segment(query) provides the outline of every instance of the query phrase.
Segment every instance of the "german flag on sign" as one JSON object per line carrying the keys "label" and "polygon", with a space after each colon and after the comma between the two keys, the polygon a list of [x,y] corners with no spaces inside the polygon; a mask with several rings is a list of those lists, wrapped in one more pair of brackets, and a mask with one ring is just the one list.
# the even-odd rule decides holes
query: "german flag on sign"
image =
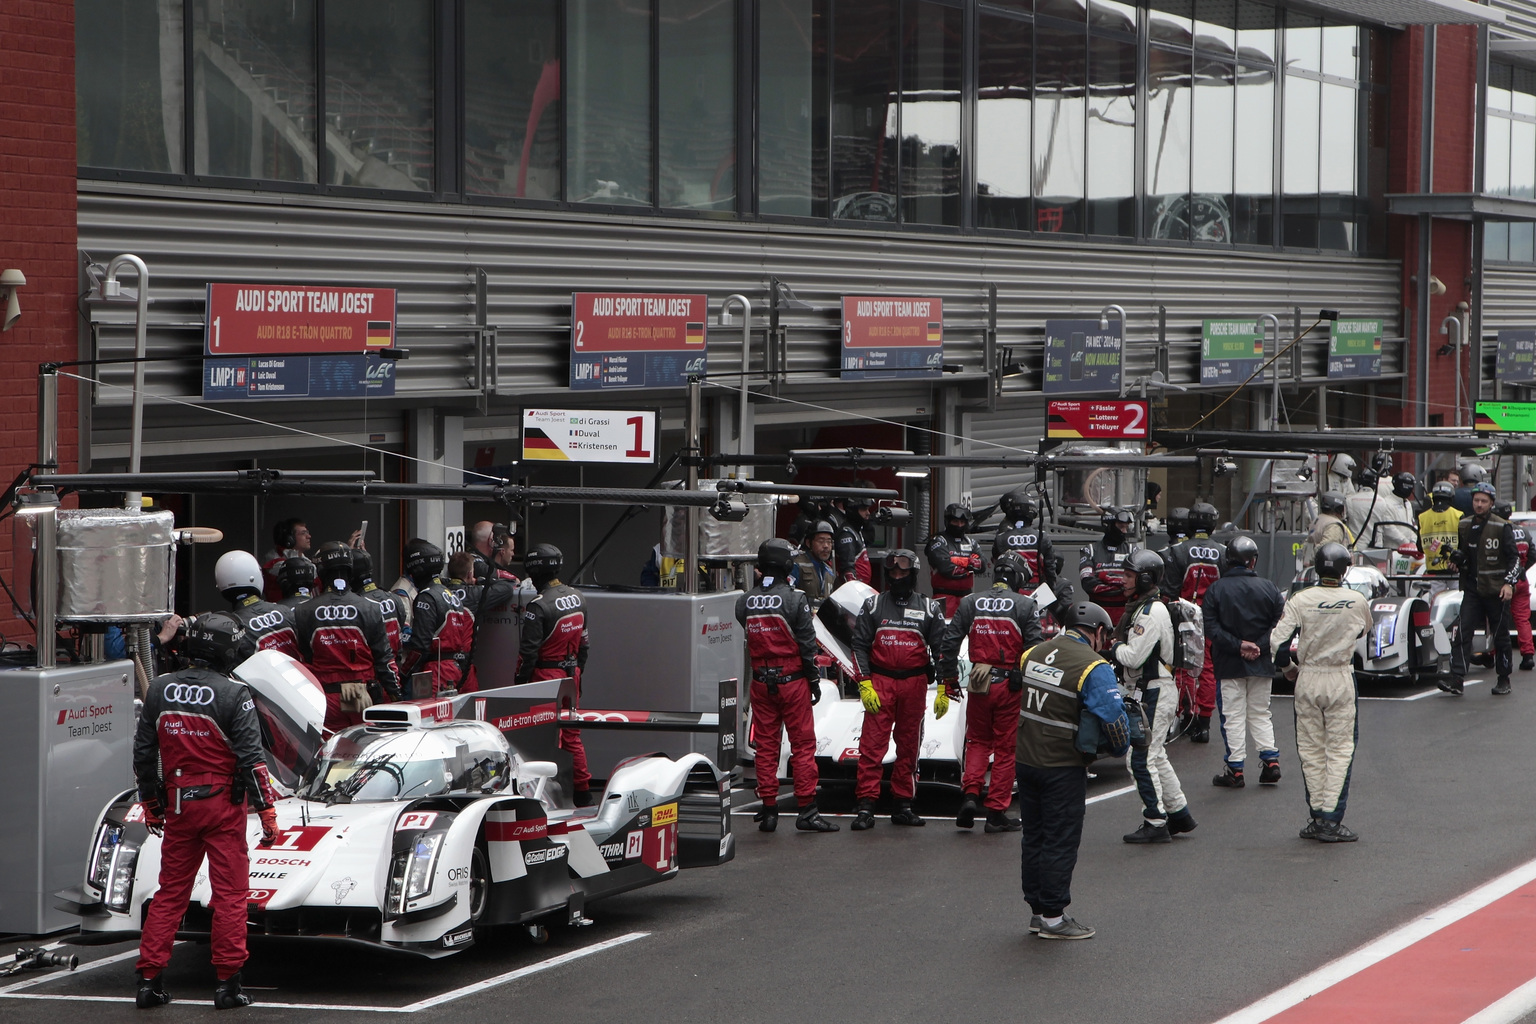
{"label": "german flag on sign", "polygon": [[1476,431],[1502,431],[1504,428],[1495,419],[1479,409],[1475,414],[1473,429]]}
{"label": "german flag on sign", "polygon": [[685,328],[685,343],[689,345],[701,345],[705,344],[705,324],[701,322],[687,322]]}
{"label": "german flag on sign", "polygon": [[524,427],[523,444],[524,458],[534,460],[569,461],[569,457],[542,429],[535,427]]}
{"label": "german flag on sign", "polygon": [[389,321],[367,321],[366,342],[367,347],[390,347],[393,340],[393,323]]}
{"label": "german flag on sign", "polygon": [[1264,340],[1262,334],[1254,337],[1253,354],[1256,357],[1262,357],[1264,354]]}
{"label": "german flag on sign", "polygon": [[942,342],[942,323],[930,322],[927,325],[927,342],[934,343]]}

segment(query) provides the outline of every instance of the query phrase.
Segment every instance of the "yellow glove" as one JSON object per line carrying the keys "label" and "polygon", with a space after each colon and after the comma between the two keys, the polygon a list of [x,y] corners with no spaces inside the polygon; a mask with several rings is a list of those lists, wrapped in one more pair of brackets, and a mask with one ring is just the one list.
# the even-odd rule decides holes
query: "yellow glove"
{"label": "yellow glove", "polygon": [[866,712],[873,714],[879,712],[881,708],[880,700],[871,680],[863,679],[858,682],[858,688],[861,701]]}
{"label": "yellow glove", "polygon": [[936,719],[943,719],[949,708],[950,700],[945,686],[942,682],[937,688],[933,704],[933,708]]}

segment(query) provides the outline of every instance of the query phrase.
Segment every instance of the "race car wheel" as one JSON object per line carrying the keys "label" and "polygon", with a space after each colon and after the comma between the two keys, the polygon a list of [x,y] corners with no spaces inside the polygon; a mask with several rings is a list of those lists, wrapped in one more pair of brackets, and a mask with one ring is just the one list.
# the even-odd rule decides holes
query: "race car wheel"
{"label": "race car wheel", "polygon": [[472,924],[478,923],[484,914],[488,901],[490,883],[487,858],[482,846],[477,844],[472,851],[468,889],[469,917]]}
{"label": "race car wheel", "polygon": [[530,941],[536,945],[543,945],[549,940],[549,933],[546,925],[534,923],[525,926]]}

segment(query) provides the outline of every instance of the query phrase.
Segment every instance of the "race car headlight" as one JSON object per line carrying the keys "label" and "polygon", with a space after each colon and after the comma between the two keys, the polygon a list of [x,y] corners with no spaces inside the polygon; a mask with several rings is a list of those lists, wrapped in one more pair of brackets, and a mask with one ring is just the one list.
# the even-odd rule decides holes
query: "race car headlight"
{"label": "race car headlight", "polygon": [[99,827],[88,873],[89,885],[94,889],[105,892],[109,884],[113,857],[122,840],[123,826],[104,823]]}
{"label": "race car headlight", "polygon": [[104,901],[110,910],[126,913],[134,882],[139,848],[137,843],[124,840],[124,826],[104,823],[98,831],[96,844],[89,870],[90,887],[102,892]]}
{"label": "race car headlight", "polygon": [[438,856],[446,834],[442,832],[429,832],[420,834],[410,848],[396,854],[392,868],[388,894],[389,903],[396,913],[405,913],[412,902],[426,896],[431,888]]}

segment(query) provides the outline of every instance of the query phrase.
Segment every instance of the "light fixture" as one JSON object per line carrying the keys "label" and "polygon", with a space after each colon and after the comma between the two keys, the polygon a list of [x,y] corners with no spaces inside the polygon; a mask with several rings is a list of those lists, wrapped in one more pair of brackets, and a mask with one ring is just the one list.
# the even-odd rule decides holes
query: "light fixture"
{"label": "light fixture", "polygon": [[900,478],[917,479],[927,479],[930,475],[929,471],[925,470],[896,470],[895,475]]}
{"label": "light fixture", "polygon": [[18,488],[14,501],[15,514],[26,516],[35,515],[57,509],[59,505],[58,496],[52,487],[28,488]]}
{"label": "light fixture", "polygon": [[748,506],[743,499],[733,494],[721,493],[715,503],[709,508],[709,512],[716,520],[724,522],[740,522],[746,519],[750,511]]}
{"label": "light fixture", "polygon": [[26,285],[26,277],[20,269],[7,269],[0,273],[0,291],[5,297],[5,311],[0,324],[0,331],[9,331],[19,318],[21,313],[17,291]]}

